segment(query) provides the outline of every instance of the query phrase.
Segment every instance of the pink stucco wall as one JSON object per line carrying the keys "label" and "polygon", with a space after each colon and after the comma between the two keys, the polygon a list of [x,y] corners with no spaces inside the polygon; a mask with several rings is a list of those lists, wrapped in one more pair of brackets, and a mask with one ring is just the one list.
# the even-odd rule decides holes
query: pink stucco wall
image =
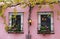
{"label": "pink stucco wall", "polygon": [[[60,10],[59,6],[60,8],[60,6],[57,5],[59,4],[55,4],[54,7],[54,9],[49,9],[51,8],[47,5],[44,7],[43,5],[39,12],[42,11],[53,11],[54,13],[54,30],[55,34],[51,34],[44,36],[41,34],[37,34],[37,25],[38,27],[37,21],[37,17],[38,7],[36,6],[33,8],[31,17],[32,19],[32,26],[30,28],[31,39],[60,39],[60,29],[59,31],[60,25],[60,20],[57,20],[57,10]],[[23,8],[19,7],[21,6],[16,6],[17,11],[20,12],[24,12],[24,24],[23,31],[24,29],[24,34],[9,34],[5,31],[5,27],[4,22],[2,17],[0,17],[0,39],[26,39],[26,35],[28,34],[28,17],[29,11],[29,7]],[[10,13],[8,12],[13,12],[13,8],[14,9],[12,6],[11,8],[7,8],[5,11],[6,21],[7,25],[9,21],[8,19],[10,18],[8,17],[9,15],[8,14]]]}

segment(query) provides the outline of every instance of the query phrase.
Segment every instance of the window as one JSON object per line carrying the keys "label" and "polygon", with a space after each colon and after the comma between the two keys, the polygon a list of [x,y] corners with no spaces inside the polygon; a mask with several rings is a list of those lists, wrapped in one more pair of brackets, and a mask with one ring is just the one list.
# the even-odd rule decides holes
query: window
{"label": "window", "polygon": [[14,33],[19,33],[23,31],[23,13],[19,13],[19,11],[14,19],[14,14],[11,12],[10,11],[9,18],[10,16],[9,21],[9,26],[11,27],[8,32],[12,33],[16,32]]}
{"label": "window", "polygon": [[53,13],[51,12],[40,12],[42,13],[38,13],[38,33],[44,33],[49,34],[50,33],[54,33],[53,24],[54,24],[53,21]]}

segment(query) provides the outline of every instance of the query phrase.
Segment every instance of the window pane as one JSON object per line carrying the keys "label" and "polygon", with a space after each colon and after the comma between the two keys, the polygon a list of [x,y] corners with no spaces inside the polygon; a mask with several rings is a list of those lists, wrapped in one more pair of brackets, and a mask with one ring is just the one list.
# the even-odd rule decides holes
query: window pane
{"label": "window pane", "polygon": [[[16,18],[14,18],[12,17],[12,27],[14,24],[14,28],[17,28],[15,29],[19,31],[20,29],[21,31],[21,15],[16,15]],[[13,16],[15,15],[11,15]]]}
{"label": "window pane", "polygon": [[51,32],[51,15],[47,15],[49,14],[45,15],[41,15],[41,26],[48,27],[48,28]]}

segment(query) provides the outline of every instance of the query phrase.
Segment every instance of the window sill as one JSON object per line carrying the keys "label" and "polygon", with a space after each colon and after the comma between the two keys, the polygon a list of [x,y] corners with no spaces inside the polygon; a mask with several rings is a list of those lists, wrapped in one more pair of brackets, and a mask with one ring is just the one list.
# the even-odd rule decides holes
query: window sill
{"label": "window sill", "polygon": [[9,34],[24,34],[24,32],[22,31],[18,32],[8,31]]}
{"label": "window sill", "polygon": [[39,31],[38,32],[37,34],[56,34],[53,32],[49,32],[43,33]]}
{"label": "window sill", "polygon": [[[46,34],[56,34],[54,33],[44,33]],[[43,33],[39,33],[38,31],[38,34],[43,34]]]}

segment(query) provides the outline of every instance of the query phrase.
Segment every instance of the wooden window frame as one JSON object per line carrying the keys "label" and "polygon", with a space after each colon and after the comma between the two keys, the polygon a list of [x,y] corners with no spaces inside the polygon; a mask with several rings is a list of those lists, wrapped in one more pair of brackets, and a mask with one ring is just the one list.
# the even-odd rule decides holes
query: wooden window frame
{"label": "wooden window frame", "polygon": [[[19,32],[23,34],[23,22],[24,14],[23,13],[25,12],[17,12],[17,15],[21,15],[21,32]],[[9,12],[9,26],[13,25],[11,24],[12,22],[11,23],[12,19],[11,21],[11,16],[15,14],[12,14],[15,12]],[[9,33],[11,33],[10,31]]]}
{"label": "wooden window frame", "polygon": [[[40,22],[41,18],[40,16],[44,14],[51,14],[52,15],[51,18],[51,34],[54,34],[54,15],[52,11],[48,11],[44,12],[38,12],[38,30],[40,30],[41,24],[41,20]],[[38,34],[40,34],[39,31]]]}

